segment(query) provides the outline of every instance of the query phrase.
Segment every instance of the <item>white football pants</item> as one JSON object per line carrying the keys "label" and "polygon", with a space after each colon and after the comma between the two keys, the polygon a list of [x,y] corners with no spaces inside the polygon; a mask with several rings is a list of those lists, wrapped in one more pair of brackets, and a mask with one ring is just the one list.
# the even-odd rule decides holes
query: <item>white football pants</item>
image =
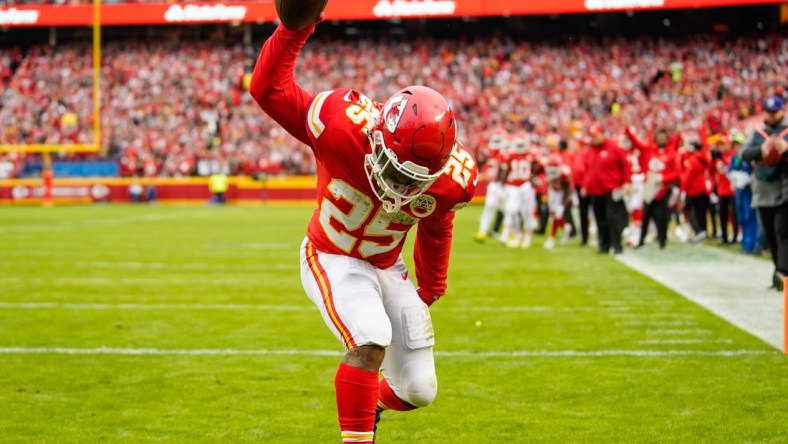
{"label": "white football pants", "polygon": [[512,185],[505,185],[505,192],[506,197],[504,207],[504,228],[501,239],[504,243],[511,235],[517,243],[522,239],[523,231],[530,233],[535,228],[534,213],[536,206],[536,201],[534,189],[530,182],[527,182],[520,186]]}
{"label": "white football pants", "polygon": [[497,212],[502,209],[503,204],[505,197],[505,191],[501,182],[490,182],[486,192],[484,209],[480,220],[479,231],[481,233],[489,234],[492,225],[495,219]]}
{"label": "white football pants", "polygon": [[385,270],[377,268],[366,261],[343,255],[328,254],[316,250],[311,242],[305,239],[301,247],[300,259],[302,284],[308,296],[319,309],[325,323],[331,331],[348,349],[363,345],[377,345],[386,349],[381,371],[396,395],[407,403],[420,407],[430,404],[438,392],[433,353],[434,338],[429,309],[420,299],[401,256],[393,266]]}

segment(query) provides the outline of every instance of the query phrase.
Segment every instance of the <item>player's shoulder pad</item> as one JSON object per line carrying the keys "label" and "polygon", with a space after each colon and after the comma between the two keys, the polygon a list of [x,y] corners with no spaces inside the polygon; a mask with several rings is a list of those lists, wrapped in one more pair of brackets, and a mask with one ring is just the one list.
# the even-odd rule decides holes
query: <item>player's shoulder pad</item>
{"label": "player's shoulder pad", "polygon": [[450,211],[454,212],[468,206],[475,193],[478,182],[478,166],[472,154],[458,141],[453,150],[446,173],[451,178],[455,185],[456,193],[456,202],[453,206]]}
{"label": "player's shoulder pad", "polygon": [[307,127],[309,131],[310,138],[317,140],[325,129],[327,123],[335,113],[340,112],[344,114],[346,109],[353,104],[358,104],[365,108],[372,101],[359,91],[346,88],[338,88],[338,89],[322,92],[313,97],[307,112]]}

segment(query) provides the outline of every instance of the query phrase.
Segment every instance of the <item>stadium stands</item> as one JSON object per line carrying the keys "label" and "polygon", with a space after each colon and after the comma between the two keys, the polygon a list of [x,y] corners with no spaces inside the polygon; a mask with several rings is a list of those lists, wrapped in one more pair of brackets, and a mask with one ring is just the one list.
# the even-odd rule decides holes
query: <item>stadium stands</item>
{"label": "stadium stands", "polygon": [[[470,41],[417,38],[403,42],[323,40],[308,44],[296,75],[302,87],[314,93],[340,86],[356,87],[375,99],[385,97],[409,83],[423,83],[443,92],[452,101],[461,124],[460,136],[473,150],[482,147],[492,129],[525,130],[540,136],[575,137],[592,122],[601,122],[614,133],[622,130],[625,122],[637,122],[643,131],[660,125],[677,130],[696,129],[703,118],[725,129],[758,111],[762,98],[784,88],[788,59],[788,41],[779,36],[742,38],[727,42],[711,36],[697,35],[672,41],[649,39],[574,39],[569,46],[522,42],[492,37]],[[312,172],[310,151],[285,134],[261,112],[246,93],[245,84],[258,48],[227,44],[150,41],[142,43],[112,42],[103,47],[102,128],[103,154],[120,159],[122,174],[155,176],[208,175],[218,168],[245,175]],[[0,143],[92,143],[91,53],[89,44],[68,43],[53,49],[45,46],[0,51],[0,84],[2,88]],[[726,51],[727,45],[734,45],[738,51]]]}

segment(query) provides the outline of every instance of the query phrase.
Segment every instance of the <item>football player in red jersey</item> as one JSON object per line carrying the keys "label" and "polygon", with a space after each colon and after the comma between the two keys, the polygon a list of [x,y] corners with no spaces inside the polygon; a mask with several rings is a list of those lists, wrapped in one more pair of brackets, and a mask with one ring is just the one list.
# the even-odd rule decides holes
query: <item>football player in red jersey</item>
{"label": "football player in red jersey", "polygon": [[664,249],[666,245],[670,212],[668,202],[671,195],[671,187],[678,183],[679,175],[676,158],[676,153],[681,142],[678,134],[671,137],[666,129],[657,129],[647,141],[641,141],[636,134],[634,128],[628,127],[625,133],[631,142],[635,151],[639,153],[638,159],[641,171],[645,173],[644,198],[644,208],[640,236],[636,248],[644,247],[649,223],[653,219],[656,225],[659,248]]}
{"label": "football player in red jersey", "polygon": [[[428,307],[445,293],[455,211],[467,205],[474,194],[478,172],[474,159],[456,140],[456,125],[452,109],[442,95],[422,85],[405,88],[380,105],[354,89],[341,88],[313,95],[303,90],[294,79],[294,65],[300,51],[317,23],[297,32],[280,25],[264,44],[253,73],[250,92],[262,109],[297,139],[311,147],[317,163],[317,205],[300,252],[302,285],[310,299],[314,302],[331,332],[344,344],[346,351],[335,377],[337,409],[343,442],[373,443],[376,420],[381,410],[409,410],[430,405],[438,391],[433,358],[434,337]],[[414,258],[418,289],[410,279],[401,252],[407,232],[417,225]]]}
{"label": "football player in red jersey", "polygon": [[[548,184],[547,201],[549,213],[553,220],[552,226],[547,239],[543,245],[545,248],[552,249],[555,245],[555,239],[559,229],[564,229],[567,214],[571,211],[572,202],[571,185],[571,171],[568,165],[564,164],[560,155],[556,153],[550,156],[545,167],[545,176]],[[564,237],[568,238],[568,234],[565,230]]]}
{"label": "football player in red jersey", "polygon": [[505,167],[506,160],[505,149],[508,142],[503,134],[496,134],[491,137],[488,147],[488,150],[484,164],[483,173],[488,182],[485,198],[485,204],[479,225],[479,230],[473,239],[479,242],[484,242],[492,231],[496,231],[494,224],[497,216],[503,209],[503,204],[505,199],[504,182],[507,171]]}
{"label": "football player in red jersey", "polygon": [[511,141],[506,158],[508,172],[505,179],[504,191],[505,193],[503,230],[499,241],[510,248],[529,248],[531,243],[532,235],[536,223],[534,219],[534,212],[536,208],[536,200],[533,187],[531,182],[533,167],[535,161],[533,153],[529,149],[529,141],[526,136],[516,137]]}

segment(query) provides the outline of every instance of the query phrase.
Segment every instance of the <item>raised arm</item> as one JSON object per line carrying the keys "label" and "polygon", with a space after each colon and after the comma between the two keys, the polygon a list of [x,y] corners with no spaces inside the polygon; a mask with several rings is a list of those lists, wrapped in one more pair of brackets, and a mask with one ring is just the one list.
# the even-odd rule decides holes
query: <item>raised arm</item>
{"label": "raised arm", "polygon": [[626,127],[625,134],[632,144],[633,148],[641,152],[642,153],[648,150],[649,146],[638,138],[631,127]]}
{"label": "raised arm", "polygon": [[314,32],[315,23],[305,29],[298,31],[292,31],[280,25],[264,44],[259,56],[253,72],[250,88],[250,93],[260,107],[289,133],[305,144],[310,145],[306,130],[307,112],[312,97],[295,82],[294,75],[294,70],[298,54],[308,38]]}

